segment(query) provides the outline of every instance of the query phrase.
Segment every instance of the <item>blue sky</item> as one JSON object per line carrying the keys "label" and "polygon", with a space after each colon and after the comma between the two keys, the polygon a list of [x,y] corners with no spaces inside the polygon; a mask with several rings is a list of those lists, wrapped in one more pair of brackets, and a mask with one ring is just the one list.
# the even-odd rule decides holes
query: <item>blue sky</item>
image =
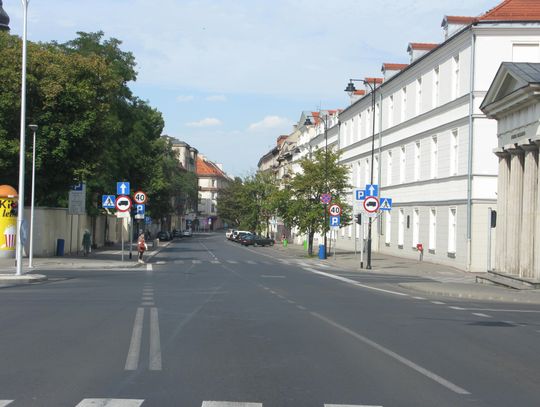
{"label": "blue sky", "polygon": [[[146,100],[163,113],[165,121],[165,134],[184,140],[210,159],[224,165],[225,171],[232,175],[244,176],[254,172],[259,158],[273,146],[278,135],[289,133],[303,110],[333,109],[348,106],[348,95],[343,91],[350,77],[379,76],[382,62],[409,62],[406,50],[408,42],[442,42],[443,34],[440,25],[444,15],[478,15],[497,5],[501,0],[229,0],[102,0],[84,1],[62,0],[31,0],[29,4],[28,39],[34,41],[66,41],[75,37],[77,31],[104,31],[107,37],[114,37],[123,41],[123,49],[134,53],[138,66],[138,80],[130,86],[136,95]],[[11,17],[11,33],[20,35],[22,31],[22,8],[20,0],[4,0],[4,8]]]}

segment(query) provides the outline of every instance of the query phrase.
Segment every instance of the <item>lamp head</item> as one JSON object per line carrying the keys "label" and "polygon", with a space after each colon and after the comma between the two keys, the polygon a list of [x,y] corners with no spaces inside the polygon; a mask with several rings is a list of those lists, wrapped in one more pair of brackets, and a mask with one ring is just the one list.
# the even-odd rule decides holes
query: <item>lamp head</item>
{"label": "lamp head", "polygon": [[351,97],[356,90],[356,89],[352,81],[350,81],[347,86],[345,90]]}
{"label": "lamp head", "polygon": [[313,125],[313,124],[309,117],[307,117],[304,123],[304,126],[309,126]]}
{"label": "lamp head", "polygon": [[34,132],[36,132],[38,128],[38,125],[32,124],[28,125],[28,127]]}

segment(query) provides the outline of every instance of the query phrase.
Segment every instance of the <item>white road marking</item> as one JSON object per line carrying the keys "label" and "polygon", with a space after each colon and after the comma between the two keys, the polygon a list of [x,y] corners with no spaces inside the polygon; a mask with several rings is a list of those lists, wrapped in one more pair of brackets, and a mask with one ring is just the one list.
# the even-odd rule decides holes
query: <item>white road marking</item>
{"label": "white road marking", "polygon": [[345,282],[349,284],[368,289],[387,293],[395,295],[408,297],[408,294],[403,293],[379,288],[366,285],[360,283],[354,280],[348,279],[344,277],[315,270],[315,269],[305,267],[304,270],[311,272],[315,274],[331,278]]}
{"label": "white road marking", "polygon": [[125,366],[125,370],[136,370],[138,366],[138,362],[140,353],[142,334],[143,323],[144,319],[144,308],[138,307],[133,328],[132,336],[128,353]]}
{"label": "white road marking", "polygon": [[461,307],[455,306],[449,306],[450,309],[459,310],[466,310],[466,309]]}
{"label": "white road marking", "polygon": [[464,395],[470,394],[468,391],[458,386],[438,375],[404,357],[381,345],[325,317],[315,312],[311,312],[311,315],[332,326],[348,334],[379,351],[396,360],[408,367],[436,382],[456,393]]}
{"label": "white road marking", "polygon": [[145,301],[153,301],[154,297],[153,299],[153,294],[143,294],[142,299],[140,300]]}
{"label": "white road marking", "polygon": [[246,263],[249,264],[256,264],[256,262],[251,260],[247,260]]}
{"label": "white road marking", "polygon": [[201,264],[202,263],[201,260],[192,260],[192,263],[195,264]]}
{"label": "white road marking", "polygon": [[148,301],[144,302],[141,302],[141,306],[153,306],[156,304],[152,301]]}
{"label": "white road marking", "polygon": [[324,268],[331,268],[331,266],[324,264],[320,264],[316,265]]}
{"label": "white road marking", "polygon": [[207,252],[216,260],[217,260],[217,256],[215,256],[215,254],[211,251],[210,251],[206,245],[201,242],[199,242],[200,245],[204,247]]}
{"label": "white road marking", "polygon": [[492,318],[491,316],[481,313],[473,313],[471,314],[479,317],[488,318]]}
{"label": "white road marking", "polygon": [[213,264],[220,264],[220,261],[218,260],[214,260],[210,262]]}
{"label": "white road marking", "polygon": [[262,407],[263,405],[262,403],[242,402],[219,401],[203,401],[202,406],[200,407]]}
{"label": "white road marking", "polygon": [[0,400],[0,407],[4,407],[8,405],[14,401],[15,400]]}
{"label": "white road marking", "polygon": [[438,305],[445,305],[446,303],[439,301],[429,301],[433,304]]}
{"label": "white road marking", "polygon": [[264,278],[286,278],[285,276],[281,275],[262,275],[259,277]]}
{"label": "white road marking", "polygon": [[98,399],[94,398],[92,399],[88,398],[83,400],[75,407],[137,407],[141,406],[144,400],[136,399]]}
{"label": "white road marking", "polygon": [[234,260],[227,260],[227,263],[233,264],[237,264],[238,262]]}
{"label": "white road marking", "polygon": [[498,312],[506,312],[525,313],[540,313],[540,310],[529,310],[509,309],[500,309],[480,308],[467,308],[467,310],[472,311],[477,311]]}
{"label": "white road marking", "polygon": [[305,312],[306,308],[306,307],[299,305],[297,305],[297,308],[301,309],[299,310],[304,310]]}
{"label": "white road marking", "polygon": [[150,313],[150,344],[149,367],[150,370],[162,370],[162,361],[160,345],[160,332],[159,327],[158,312],[157,308],[151,308]]}
{"label": "white road marking", "polygon": [[152,264],[147,264],[147,268],[146,266],[147,271],[152,271],[153,269],[153,268]]}
{"label": "white road marking", "polygon": [[157,260],[156,265],[163,265],[167,263],[164,261],[158,261]]}
{"label": "white road marking", "polygon": [[426,298],[422,297],[416,296],[411,298],[414,298],[412,299],[421,300],[426,300]]}

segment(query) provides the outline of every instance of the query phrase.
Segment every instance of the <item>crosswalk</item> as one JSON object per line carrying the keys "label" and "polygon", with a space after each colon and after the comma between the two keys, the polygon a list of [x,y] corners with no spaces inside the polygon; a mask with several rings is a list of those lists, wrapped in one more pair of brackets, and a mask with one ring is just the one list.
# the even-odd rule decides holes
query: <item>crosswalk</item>
{"label": "crosswalk", "polygon": [[[143,399],[127,399],[105,398],[85,398],[73,407],[138,407],[142,406],[145,400]],[[263,403],[257,402],[246,402],[224,401],[203,401],[200,407],[263,407]],[[323,407],[383,407],[382,405],[352,404],[329,404],[325,403]],[[16,400],[0,400],[0,407],[10,406]],[[16,407],[14,403],[12,407]]]}
{"label": "crosswalk", "polygon": [[170,262],[164,261],[159,261],[154,264],[157,265],[173,264],[180,265],[187,265],[191,264],[195,265],[206,264],[238,264],[261,265],[269,265],[282,264],[289,265],[295,263],[295,262],[277,259],[275,261],[263,260],[258,261],[250,260],[237,260],[229,259],[225,260],[215,259],[210,260],[192,259],[177,259]]}

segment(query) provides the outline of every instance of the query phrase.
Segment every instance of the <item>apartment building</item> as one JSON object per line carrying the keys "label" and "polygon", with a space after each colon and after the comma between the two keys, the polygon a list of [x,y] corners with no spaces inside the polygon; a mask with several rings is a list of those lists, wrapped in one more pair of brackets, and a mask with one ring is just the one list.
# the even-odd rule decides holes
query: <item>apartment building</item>
{"label": "apartment building", "polygon": [[199,195],[198,212],[196,224],[199,230],[217,230],[224,227],[222,220],[218,217],[217,210],[217,198],[219,191],[227,186],[230,181],[230,179],[224,171],[222,165],[213,162],[209,160],[203,155],[199,154],[196,163],[196,171],[198,179],[199,189]]}
{"label": "apartment building", "polygon": [[[374,182],[380,184],[380,196],[393,198],[393,209],[375,222],[373,249],[402,257],[418,257],[417,244],[423,244],[425,260],[447,264],[469,271],[485,271],[488,263],[488,211],[496,205],[498,161],[491,151],[497,146],[496,123],[485,116],[479,107],[501,62],[508,61],[539,62],[540,16],[535,7],[524,7],[525,0],[507,0],[479,17],[444,17],[442,24],[445,38],[441,44],[408,43],[409,61],[408,65],[383,64],[383,78],[375,88],[375,108],[373,113],[371,87],[340,114],[339,147],[343,151],[342,162],[349,165],[352,185],[362,188],[371,179],[372,126],[373,114],[375,119]],[[354,243],[353,225],[341,229],[337,247],[351,248]],[[389,67],[398,72],[388,72]]]}

